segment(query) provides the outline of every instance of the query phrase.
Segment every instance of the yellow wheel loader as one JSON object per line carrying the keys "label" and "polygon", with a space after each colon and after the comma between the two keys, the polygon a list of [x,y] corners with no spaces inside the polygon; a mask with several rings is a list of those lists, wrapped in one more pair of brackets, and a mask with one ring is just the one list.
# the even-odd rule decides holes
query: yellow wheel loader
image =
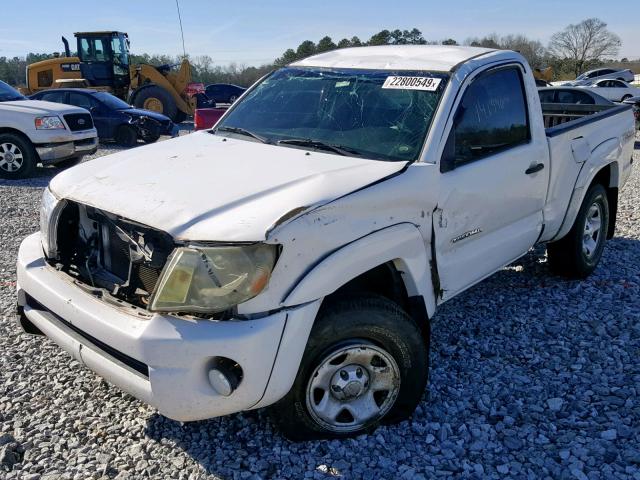
{"label": "yellow wheel loader", "polygon": [[178,123],[194,113],[199,101],[206,102],[203,85],[191,82],[191,65],[185,58],[180,65],[166,65],[158,67],[146,64],[130,65],[129,40],[126,33],[114,31],[102,32],[81,32],[73,34],[77,40],[77,56],[71,56],[68,40],[62,37],[65,48],[65,56],[28,64],[26,74],[27,86],[24,93],[31,94],[42,90],[54,88],[91,88],[110,92],[138,108],[144,108],[165,114]]}

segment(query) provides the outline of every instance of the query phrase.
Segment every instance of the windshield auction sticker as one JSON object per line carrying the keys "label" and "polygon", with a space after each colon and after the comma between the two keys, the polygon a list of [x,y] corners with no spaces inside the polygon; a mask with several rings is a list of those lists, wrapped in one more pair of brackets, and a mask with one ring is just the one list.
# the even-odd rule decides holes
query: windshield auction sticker
{"label": "windshield auction sticker", "polygon": [[388,76],[385,81],[382,88],[387,89],[401,89],[414,90],[435,91],[438,87],[441,81],[441,78],[404,76]]}

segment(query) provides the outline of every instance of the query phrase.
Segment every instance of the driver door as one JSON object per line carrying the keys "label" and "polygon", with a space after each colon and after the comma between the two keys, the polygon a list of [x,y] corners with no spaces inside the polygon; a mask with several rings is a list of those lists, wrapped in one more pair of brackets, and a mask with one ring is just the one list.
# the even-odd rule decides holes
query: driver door
{"label": "driver door", "polygon": [[438,207],[433,215],[437,265],[442,295],[441,301],[448,299],[526,253],[536,242],[542,230],[544,205],[550,167],[545,132],[532,136],[529,119],[530,110],[524,88],[524,73],[520,65],[509,65],[488,70],[473,78],[467,86],[457,107],[440,164],[440,183]]}

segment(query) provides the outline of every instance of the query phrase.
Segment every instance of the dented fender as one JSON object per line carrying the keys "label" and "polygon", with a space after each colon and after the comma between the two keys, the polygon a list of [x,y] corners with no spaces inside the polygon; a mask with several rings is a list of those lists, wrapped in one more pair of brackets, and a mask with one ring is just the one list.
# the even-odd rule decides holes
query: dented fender
{"label": "dented fender", "polygon": [[333,293],[340,287],[360,275],[386,262],[393,262],[401,274],[409,296],[423,296],[430,318],[435,311],[435,297],[429,268],[430,258],[430,250],[425,247],[424,239],[416,226],[407,222],[376,231],[345,246],[325,258],[301,279],[283,301],[283,306],[287,307],[308,303]]}

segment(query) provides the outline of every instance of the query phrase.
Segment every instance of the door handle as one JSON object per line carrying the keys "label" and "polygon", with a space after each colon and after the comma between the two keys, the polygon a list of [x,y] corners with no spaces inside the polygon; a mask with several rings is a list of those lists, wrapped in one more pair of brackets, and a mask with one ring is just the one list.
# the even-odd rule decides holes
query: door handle
{"label": "door handle", "polygon": [[545,168],[543,163],[539,163],[535,165],[528,168],[525,172],[527,175],[535,173],[540,171]]}

